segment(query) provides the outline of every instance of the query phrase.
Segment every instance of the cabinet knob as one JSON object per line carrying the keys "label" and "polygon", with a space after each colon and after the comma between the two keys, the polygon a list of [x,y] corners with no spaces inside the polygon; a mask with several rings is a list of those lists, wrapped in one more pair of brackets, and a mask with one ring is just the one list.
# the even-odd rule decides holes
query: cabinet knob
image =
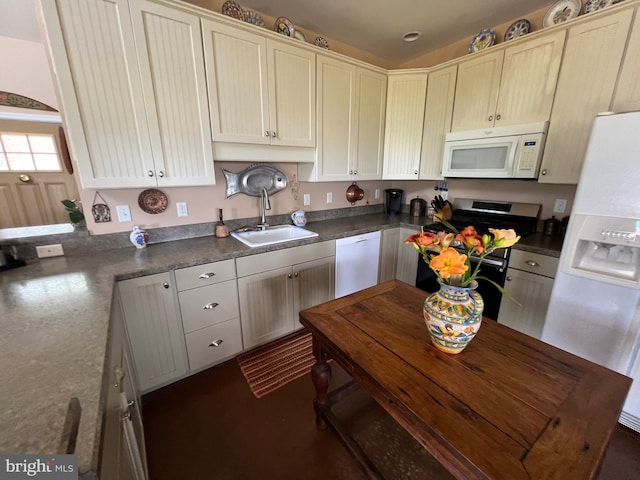
{"label": "cabinet knob", "polygon": [[170,286],[168,282],[163,282],[163,286],[165,289],[169,289]]}
{"label": "cabinet knob", "polygon": [[357,170],[354,170],[354,175],[357,175],[358,174]]}
{"label": "cabinet knob", "polygon": [[299,275],[299,273],[298,272],[294,272],[294,277],[296,277],[296,279]]}
{"label": "cabinet knob", "polygon": [[215,276],[215,273],[211,272],[207,272],[202,274],[198,277],[201,279],[207,279],[212,277]]}
{"label": "cabinet knob", "polygon": [[352,171],[351,169],[349,172],[349,175],[353,175],[354,173],[353,169]]}
{"label": "cabinet knob", "polygon": [[292,276],[289,272],[288,277],[290,280],[292,277]]}
{"label": "cabinet knob", "polygon": [[414,172],[414,175],[418,175],[418,170],[414,170],[413,174]]}
{"label": "cabinet knob", "polygon": [[151,170],[150,169],[147,173],[147,174],[149,177],[153,177],[154,176],[154,172]]}
{"label": "cabinet knob", "polygon": [[498,121],[501,119],[501,115],[499,114],[497,115],[496,116],[496,120],[498,120]]}
{"label": "cabinet knob", "polygon": [[547,175],[547,171],[548,170],[544,169],[541,171],[541,175]]}
{"label": "cabinet knob", "polygon": [[276,132],[274,131],[273,130],[271,134],[273,138],[276,138]]}
{"label": "cabinet knob", "polygon": [[165,175],[163,171],[159,171],[158,176],[162,178],[162,177],[166,176]]}
{"label": "cabinet knob", "polygon": [[219,304],[215,302],[211,302],[201,307],[205,310],[211,310],[218,306]]}
{"label": "cabinet knob", "polygon": [[532,267],[536,267],[540,266],[538,262],[532,260],[529,260],[525,261],[526,264]]}
{"label": "cabinet knob", "polygon": [[265,136],[268,137],[270,136],[270,132],[269,131],[265,131]]}
{"label": "cabinet knob", "polygon": [[506,279],[506,281],[512,281],[512,276],[507,276]]}
{"label": "cabinet knob", "polygon": [[493,117],[491,114],[488,118],[488,121],[493,121]]}
{"label": "cabinet knob", "polygon": [[214,341],[209,344],[209,347],[215,347],[213,348],[220,346],[223,342],[223,340],[221,339],[217,339],[219,340]]}

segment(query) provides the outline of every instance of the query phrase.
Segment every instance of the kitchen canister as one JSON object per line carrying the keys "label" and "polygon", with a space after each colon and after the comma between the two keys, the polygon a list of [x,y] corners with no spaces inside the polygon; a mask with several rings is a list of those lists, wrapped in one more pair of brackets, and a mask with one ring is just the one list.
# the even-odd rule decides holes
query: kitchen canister
{"label": "kitchen canister", "polygon": [[134,226],[132,231],[129,237],[131,242],[136,248],[140,249],[145,248],[149,240],[149,236],[147,232],[138,226]]}
{"label": "kitchen canister", "polygon": [[543,229],[543,235],[548,236],[553,236],[558,235],[561,222],[553,216],[545,221]]}
{"label": "kitchen canister", "polygon": [[420,217],[424,216],[426,212],[427,204],[425,200],[417,197],[410,201],[410,216],[415,217]]}

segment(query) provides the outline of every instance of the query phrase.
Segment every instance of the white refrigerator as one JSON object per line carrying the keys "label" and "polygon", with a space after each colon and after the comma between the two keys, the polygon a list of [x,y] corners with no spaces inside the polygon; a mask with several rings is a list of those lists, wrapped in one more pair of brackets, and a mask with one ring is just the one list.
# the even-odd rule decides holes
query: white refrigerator
{"label": "white refrigerator", "polygon": [[640,111],[617,114],[601,114],[595,118],[564,243],[541,338],[546,342],[631,377],[634,381],[624,406],[620,422],[640,432],[640,177]]}

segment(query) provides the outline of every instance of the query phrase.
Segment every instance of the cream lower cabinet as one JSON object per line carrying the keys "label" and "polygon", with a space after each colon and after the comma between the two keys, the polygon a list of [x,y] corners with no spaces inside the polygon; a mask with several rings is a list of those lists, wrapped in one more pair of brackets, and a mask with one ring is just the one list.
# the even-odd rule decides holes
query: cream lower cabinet
{"label": "cream lower cabinet", "polygon": [[114,294],[111,311],[109,350],[104,382],[106,386],[106,397],[104,413],[100,459],[100,470],[99,477],[103,479],[136,480],[145,480],[148,476],[147,471],[143,425],[136,374],[131,363],[131,351],[125,328],[121,303],[119,296]]}
{"label": "cream lower cabinet", "polygon": [[404,244],[406,238],[420,231],[419,229],[412,229],[403,227],[399,229],[397,262],[396,271],[396,278],[404,282],[415,286],[417,273],[418,261],[418,254],[413,246]]}
{"label": "cream lower cabinet", "polygon": [[391,280],[396,278],[396,272],[398,259],[399,245],[400,228],[392,228],[383,230],[382,229],[381,236],[379,267],[379,275],[378,282],[380,283]]}
{"label": "cream lower cabinet", "polygon": [[233,357],[243,349],[235,265],[235,261],[232,259],[175,270],[179,301],[190,373],[213,365]]}
{"label": "cream lower cabinet", "polygon": [[156,388],[187,374],[188,366],[183,328],[179,312],[177,292],[173,272],[167,272],[118,282],[118,288],[123,307],[126,328],[132,349],[134,363],[140,387],[143,392]]}
{"label": "cream lower cabinet", "polygon": [[46,36],[62,106],[69,148],[84,188],[122,188],[162,186],[214,185],[215,181],[199,17],[178,7],[162,5],[148,0],[41,0]]}
{"label": "cream lower cabinet", "polygon": [[300,180],[313,181],[370,180],[380,179],[382,175],[382,167],[386,98],[387,74],[380,71],[364,68],[358,65],[329,57],[317,55],[317,105],[318,119],[317,158],[315,164],[299,164],[298,168]]}
{"label": "cream lower cabinet", "polygon": [[302,327],[297,318],[300,310],[334,299],[335,287],[335,241],[329,241],[264,253],[236,259],[242,330],[244,348],[248,349],[288,334]]}
{"label": "cream lower cabinet", "polygon": [[623,10],[619,10],[607,15],[603,14],[589,21],[585,20],[568,30],[567,41],[557,86],[539,178],[540,183],[577,184],[579,179],[593,121],[597,113],[609,110],[613,96],[633,14],[633,8]]}
{"label": "cream lower cabinet", "polygon": [[558,258],[512,249],[505,284],[505,288],[510,295],[521,304],[519,305],[505,295],[502,296],[498,318],[498,322],[534,337],[540,339],[551,295],[554,279],[558,265]]}

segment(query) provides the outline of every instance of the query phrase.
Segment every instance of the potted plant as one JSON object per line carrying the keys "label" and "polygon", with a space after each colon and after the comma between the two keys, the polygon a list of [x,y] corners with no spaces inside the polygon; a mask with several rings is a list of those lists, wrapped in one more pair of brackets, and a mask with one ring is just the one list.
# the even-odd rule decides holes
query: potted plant
{"label": "potted plant", "polygon": [[61,202],[65,208],[65,210],[69,216],[69,219],[75,230],[76,229],[80,229],[86,227],[86,223],[84,214],[78,205],[80,201],[66,199],[61,201]]}

